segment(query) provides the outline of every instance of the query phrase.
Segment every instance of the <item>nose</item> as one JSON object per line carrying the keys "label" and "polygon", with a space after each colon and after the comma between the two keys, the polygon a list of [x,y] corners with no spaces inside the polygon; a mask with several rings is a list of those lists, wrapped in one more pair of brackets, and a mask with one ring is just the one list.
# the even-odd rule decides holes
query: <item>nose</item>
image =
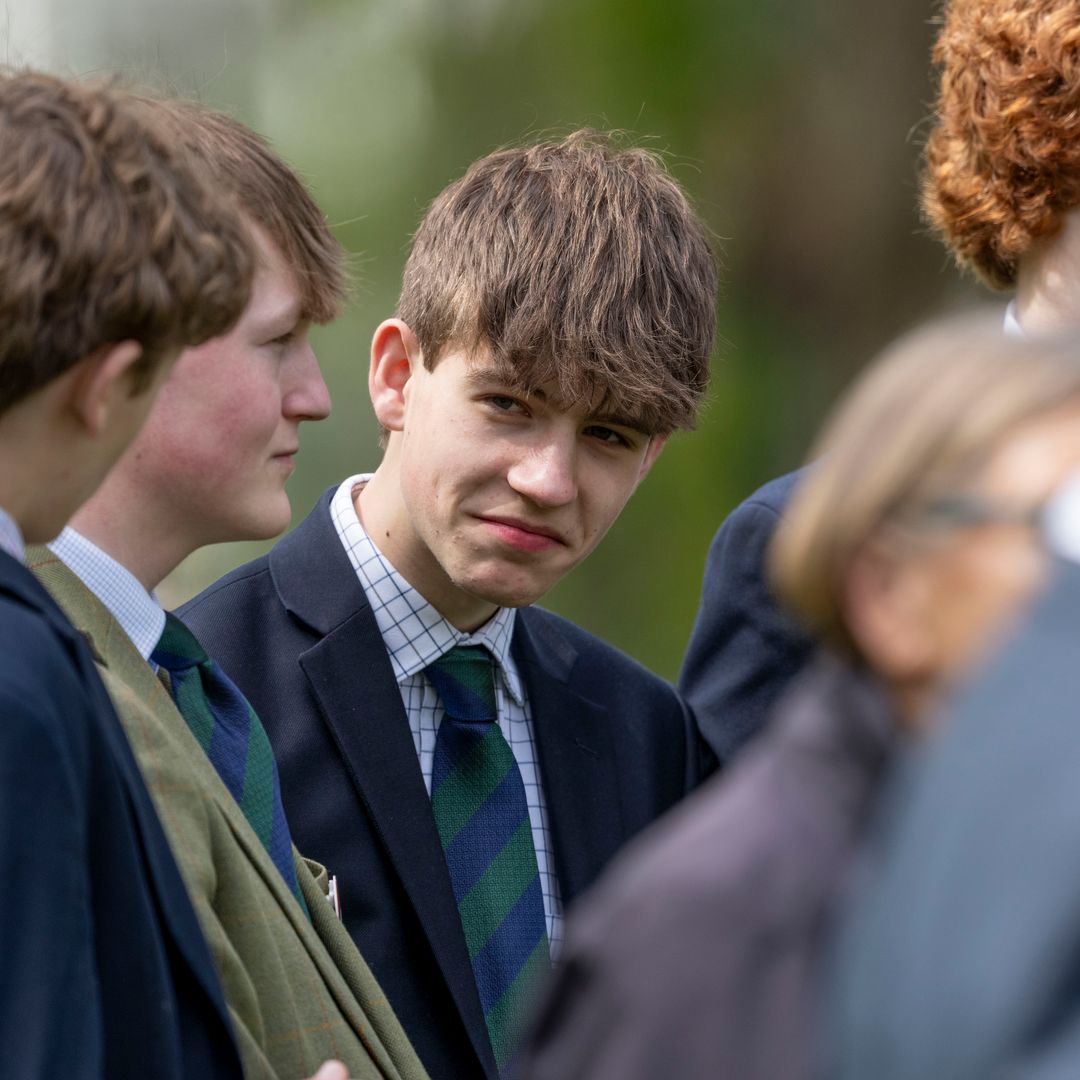
{"label": "nose", "polygon": [[576,446],[575,439],[553,435],[526,448],[508,472],[508,481],[513,490],[540,507],[556,507],[568,504],[575,499],[578,491]]}
{"label": "nose", "polygon": [[331,412],[330,395],[313,349],[306,337],[296,344],[293,355],[289,358],[290,372],[289,382],[283,397],[283,414],[296,421],[325,419]]}

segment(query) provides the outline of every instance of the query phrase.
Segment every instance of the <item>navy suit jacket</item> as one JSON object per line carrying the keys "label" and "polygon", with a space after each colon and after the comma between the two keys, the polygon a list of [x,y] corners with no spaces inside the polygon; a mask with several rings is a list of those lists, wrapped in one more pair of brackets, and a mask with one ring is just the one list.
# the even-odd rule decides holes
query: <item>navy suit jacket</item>
{"label": "navy suit jacket", "polygon": [[194,912],[126,740],[83,640],[27,568],[0,552],[0,881],[0,1072],[24,1080],[55,1077],[130,1080],[240,1077],[241,1068],[217,978]]}
{"label": "navy suit jacket", "polygon": [[[297,847],[338,875],[345,923],[373,970],[425,1065],[436,1080],[497,1076],[452,889],[398,686],[373,614],[328,513],[331,490],[302,524],[264,557],[231,573],[180,610],[207,650],[246,692],[266,726],[279,763],[285,805]],[[528,693],[564,905],[591,883],[621,845],[679,799],[699,778],[698,744],[690,715],[670,686],[614,649],[556,615],[532,607],[519,610],[512,645]]]}
{"label": "navy suit jacket", "polygon": [[1080,753],[1080,567],[1061,561],[1049,586],[1014,633],[954,701],[896,779],[872,872],[853,910],[838,958],[833,1077],[893,1080],[1015,1078],[1019,1080],[1070,1080],[1080,1075]]}
{"label": "navy suit jacket", "polygon": [[710,547],[703,579],[701,603],[680,676],[678,688],[693,710],[703,738],[722,764],[762,728],[772,708],[795,675],[805,667],[814,649],[811,640],[777,604],[766,579],[765,554],[782,513],[804,469],[769,482],[740,504],[721,525]]}

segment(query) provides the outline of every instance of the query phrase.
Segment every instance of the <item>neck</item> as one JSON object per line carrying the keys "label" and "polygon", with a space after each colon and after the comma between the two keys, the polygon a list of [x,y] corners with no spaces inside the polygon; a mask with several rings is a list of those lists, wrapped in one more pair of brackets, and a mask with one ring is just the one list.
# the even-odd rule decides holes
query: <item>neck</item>
{"label": "neck", "polygon": [[80,508],[70,522],[73,527],[123,566],[151,593],[196,547],[187,542],[182,530],[153,498],[129,488],[122,467],[114,470],[91,499]]}
{"label": "neck", "polygon": [[20,402],[0,415],[0,504],[15,521],[27,543],[43,543],[53,539],[60,531],[81,497],[86,494],[71,463],[82,451],[75,429],[64,421],[61,412],[49,407],[48,393]]}
{"label": "neck", "polygon": [[28,478],[22,474],[20,470],[9,467],[10,457],[0,440],[0,506],[10,515],[29,542],[43,542],[52,539],[52,535],[41,535],[39,531],[33,528],[35,504],[34,496],[35,486],[32,482],[33,478]]}
{"label": "neck", "polygon": [[1061,229],[1050,239],[1037,244],[1021,258],[1017,273],[1016,312],[1020,325],[1029,334],[1055,333],[1080,324],[1080,210],[1074,210],[1065,215]]}

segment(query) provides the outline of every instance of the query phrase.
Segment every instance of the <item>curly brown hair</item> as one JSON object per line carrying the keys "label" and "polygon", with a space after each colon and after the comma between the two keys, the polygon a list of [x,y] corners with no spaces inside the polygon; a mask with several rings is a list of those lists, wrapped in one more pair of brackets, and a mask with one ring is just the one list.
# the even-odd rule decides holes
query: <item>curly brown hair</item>
{"label": "curly brown hair", "polygon": [[969,267],[993,289],[1014,286],[1018,260],[1036,241],[1055,235],[1065,212],[1080,204],[1080,4],[1075,0],[949,0],[932,56],[941,73],[934,125],[926,146],[922,193],[923,211],[931,226],[940,233],[960,265]]}
{"label": "curly brown hair", "polygon": [[429,369],[449,344],[471,349],[483,345],[528,389],[554,382],[563,401],[588,401],[594,409],[631,417],[642,430],[657,435],[692,426],[709,378],[709,360],[714,338],[717,268],[707,231],[660,157],[643,149],[623,146],[614,134],[583,129],[557,141],[499,150],[480,159],[433,201],[412,241],[397,312],[416,334]]}
{"label": "curly brown hair", "polygon": [[235,206],[210,188],[158,126],[137,115],[132,98],[113,85],[62,79],[34,72],[0,71],[0,413],[26,398],[97,349],[129,339],[140,343],[144,352],[134,371],[137,383],[148,381],[165,355],[223,333],[237,320],[248,300],[255,261],[248,232],[238,221]]}

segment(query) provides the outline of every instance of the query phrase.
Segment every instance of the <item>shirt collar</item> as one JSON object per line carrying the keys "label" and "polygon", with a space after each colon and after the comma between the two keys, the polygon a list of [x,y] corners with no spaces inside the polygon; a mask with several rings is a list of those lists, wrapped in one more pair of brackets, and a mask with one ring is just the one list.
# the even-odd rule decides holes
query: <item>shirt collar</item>
{"label": "shirt collar", "polygon": [[1024,339],[1026,335],[1016,315],[1016,302],[1011,300],[1006,309],[1004,317],[1004,330],[1006,337],[1018,339]]}
{"label": "shirt collar", "polygon": [[356,491],[370,480],[370,474],[358,474],[345,480],[333,495],[330,508],[335,528],[368,599],[389,655],[398,684],[421,671],[454,647],[460,645],[480,645],[486,647],[493,657],[506,689],[517,704],[524,705],[523,685],[510,649],[516,614],[513,608],[500,607],[488,622],[472,633],[463,632],[452,625],[402,576],[373,542],[359,520],[353,501]]}
{"label": "shirt collar", "polygon": [[165,627],[165,614],[155,594],[151,593],[121,564],[73,528],[67,527],[48,545],[51,551],[74,572],[112,614],[142,657],[148,661]]}
{"label": "shirt collar", "polygon": [[9,513],[0,508],[0,550],[4,551],[20,562],[25,562],[25,546],[19,525]]}
{"label": "shirt collar", "polygon": [[1066,479],[1053,494],[1044,509],[1042,521],[1045,540],[1050,549],[1058,555],[1074,563],[1080,563],[1080,469]]}

